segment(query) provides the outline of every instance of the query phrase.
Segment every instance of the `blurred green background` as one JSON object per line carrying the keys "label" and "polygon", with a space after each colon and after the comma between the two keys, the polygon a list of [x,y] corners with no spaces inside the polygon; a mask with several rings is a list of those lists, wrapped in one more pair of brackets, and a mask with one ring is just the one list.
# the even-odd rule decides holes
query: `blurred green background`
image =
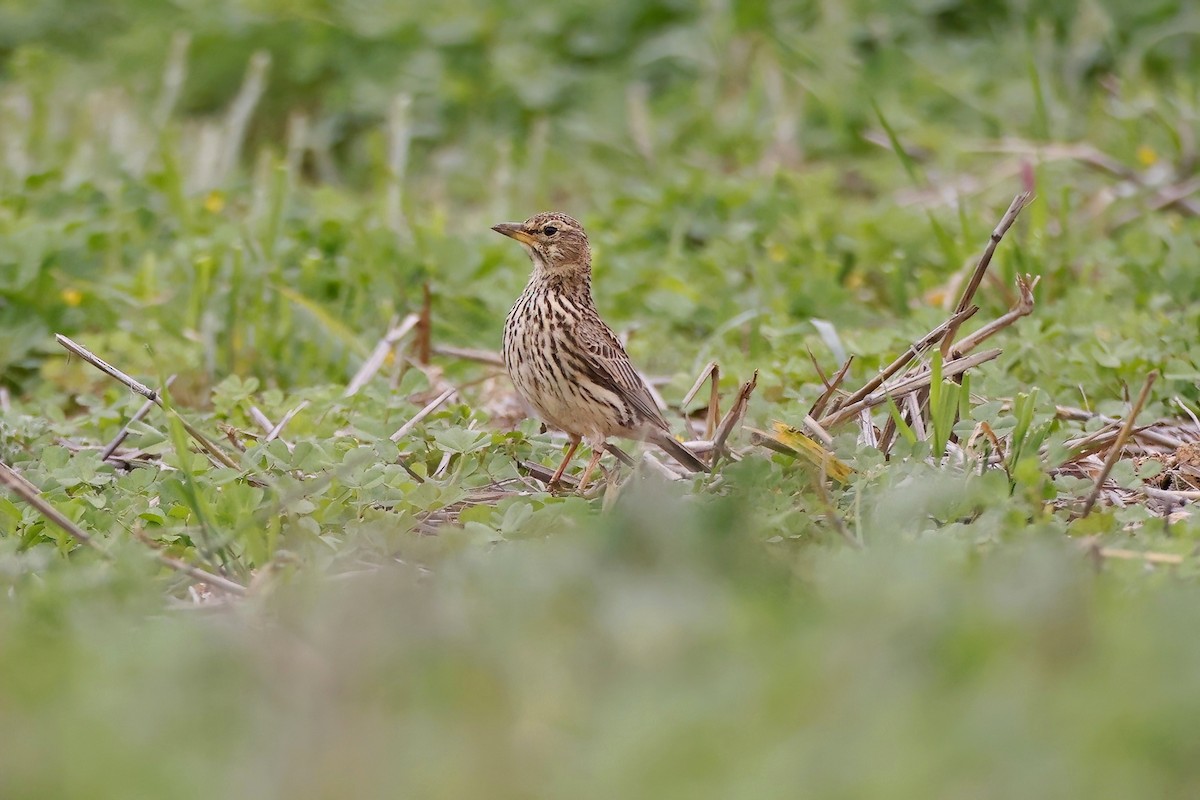
{"label": "blurred green background", "polygon": [[[553,207],[583,219],[596,249],[596,302],[674,402],[709,359],[721,362],[727,392],[760,369],[750,422],[798,421],[821,388],[812,357],[832,374],[838,345],[855,354],[854,386],[937,321],[1012,195],[1031,187],[1039,196],[1000,248],[979,321],[1006,309],[1017,273],[1042,274],[1036,313],[996,340],[1005,355],[971,377],[978,413],[1004,435],[1016,422],[992,400],[1029,393],[1035,428],[1059,444],[1073,431],[1053,419],[1056,402],[1121,416],[1148,369],[1162,371],[1145,417],[1179,416],[1199,403],[1200,233],[1187,193],[1197,165],[1200,8],[1190,2],[967,0],[509,2],[0,0],[0,455],[100,542],[110,561],[78,547],[24,504],[0,498],[0,797],[265,797],[1193,797],[1200,793],[1200,651],[1193,552],[1200,529],[1186,512],[1165,520],[1137,505],[1074,520],[1050,501],[1090,488],[1055,476],[1050,455],[1031,453],[1006,476],[939,465],[918,447],[889,463],[840,434],[837,452],[859,471],[828,500],[805,469],[766,453],[727,467],[709,491],[635,480],[612,508],[540,494],[473,506],[472,491],[515,476],[514,456],[553,463],[561,450],[527,422],[510,434],[489,428],[487,384],[432,416],[398,447],[387,436],[420,407],[433,378],[397,363],[354,399],[341,391],[392,320],[417,309],[430,286],[434,343],[496,350],[503,316],[528,274],[524,257],[487,228]],[[174,440],[166,416],[151,414],[129,439],[151,465],[125,474],[96,457],[142,401],[65,354],[52,337],[64,332],[151,384],[175,373],[174,402],[206,431],[245,441],[253,405],[275,420],[307,400],[279,443],[247,443],[244,470],[216,469]],[[186,583],[158,570],[133,532],[187,559],[231,558],[257,591],[230,606],[191,603]],[[1180,555],[1177,567],[1090,559],[1081,540]],[[484,378],[481,366],[442,358],[445,376],[466,386]],[[830,501],[865,549],[850,547],[825,519]],[[466,503],[456,525],[432,532],[428,520]],[[813,317],[833,323],[837,341],[817,334]]]}

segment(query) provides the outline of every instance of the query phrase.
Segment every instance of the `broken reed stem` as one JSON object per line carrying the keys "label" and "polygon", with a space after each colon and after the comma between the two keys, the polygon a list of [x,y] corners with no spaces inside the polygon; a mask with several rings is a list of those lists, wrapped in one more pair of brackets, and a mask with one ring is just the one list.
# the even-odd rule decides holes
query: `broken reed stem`
{"label": "broken reed stem", "polygon": [[[1068,452],[1069,456],[1060,466],[1064,466],[1073,462],[1079,461],[1102,451],[1106,451],[1116,439],[1120,432],[1119,427],[1105,428],[1088,435],[1068,440],[1063,444],[1063,448]],[[1136,437],[1136,432],[1131,432],[1130,439]]]}
{"label": "broken reed stem", "polygon": [[[165,410],[160,394],[105,361],[80,344],[61,334],[56,334],[56,341],[71,353],[98,369]],[[169,413],[173,414],[180,422],[188,434],[221,466],[237,470],[239,465],[235,462],[185,419],[173,409],[169,409]]]}
{"label": "broken reed stem", "polygon": [[70,352],[154,403],[158,404],[160,401],[158,393],[97,356],[86,348],[61,334],[56,334],[56,341]]}
{"label": "broken reed stem", "polygon": [[[102,462],[107,461],[128,436],[132,425],[142,420],[156,404],[154,400],[147,399],[123,427],[116,437],[105,447],[99,456]],[[169,388],[176,379],[176,375],[170,375],[164,383],[164,388]]]}
{"label": "broken reed stem", "polygon": [[877,375],[840,403],[836,405],[834,410],[822,420],[827,419],[835,413],[839,414],[846,408],[859,402],[878,388],[889,378],[905,366],[942,340],[952,328],[956,328],[964,321],[972,316],[979,310],[977,306],[972,306],[956,313],[933,329],[920,339],[913,343],[900,355],[880,371]]}
{"label": "broken reed stem", "polygon": [[[918,441],[927,441],[929,438],[921,411],[922,405],[929,400],[926,392],[914,392],[906,395],[903,399],[902,417],[910,426]],[[918,402],[918,394],[923,395],[920,402]]]}
{"label": "broken reed stem", "polygon": [[751,443],[794,458],[799,457],[800,453],[793,448],[777,440],[767,432],[754,428],[747,427],[745,430],[749,431]]}
{"label": "broken reed stem", "polygon": [[880,447],[878,438],[871,417],[870,409],[864,408],[859,412],[858,419],[860,430],[860,434],[859,439],[861,443],[869,447],[887,452],[887,450]]}
{"label": "broken reed stem", "polygon": [[[1097,413],[1071,407],[1055,405],[1056,418],[1067,420],[1085,422],[1091,419],[1098,419],[1106,425],[1119,425],[1120,420]],[[1154,430],[1149,426],[1135,432],[1137,437],[1151,443],[1172,449],[1176,449],[1184,444],[1184,440],[1178,438],[1161,431]]]}
{"label": "broken reed stem", "polygon": [[806,352],[813,367],[823,385],[827,390],[830,384],[828,379],[812,351],[811,347],[806,347]]}
{"label": "broken reed stem", "polygon": [[680,408],[684,409],[698,393],[706,380],[710,380],[710,395],[706,418],[705,438],[712,439],[720,417],[719,410],[719,365],[714,361],[710,361],[701,371],[693,385],[680,403]]}
{"label": "broken reed stem", "polygon": [[5,463],[0,462],[0,483],[7,487],[10,491],[32,506],[47,519],[85,545],[99,549],[92,537],[81,529],[72,521],[43,499],[35,486]]}
{"label": "broken reed stem", "polygon": [[1153,499],[1173,502],[1194,501],[1200,501],[1200,491],[1194,490],[1171,490],[1157,489],[1148,486],[1144,486],[1139,490],[1148,497]]}
{"label": "broken reed stem", "polygon": [[757,386],[758,370],[755,370],[750,380],[743,384],[730,409],[719,425],[713,438],[713,452],[711,464],[715,466],[716,462],[725,453],[725,444],[734,427],[744,416],[748,407],[749,397]]}
{"label": "broken reed stem", "polygon": [[661,477],[671,481],[678,481],[682,480],[682,475],[665,464],[648,451],[643,451],[641,462],[648,469],[652,471]]}
{"label": "broken reed stem", "polygon": [[[817,421],[821,427],[828,430],[854,417],[862,410],[882,404],[890,397],[894,399],[929,386],[932,381],[932,372],[928,368],[916,375],[908,377],[891,386],[886,387],[854,403],[845,405]],[[941,369],[944,378],[954,377],[997,357],[1003,352],[998,348],[946,362]]]}
{"label": "broken reed stem", "polygon": [[282,429],[301,411],[309,405],[309,401],[305,400],[285,414],[278,424],[274,423],[256,406],[250,405],[250,415],[264,431],[265,435],[261,441],[265,444],[278,438],[289,452],[294,452],[294,445],[280,436]]}
{"label": "broken reed stem", "polygon": [[[1023,209],[1032,199],[1032,193],[1024,192],[1016,196],[990,236],[989,242],[962,292],[951,317],[912,344],[873,378],[845,399],[833,402],[832,410],[817,420],[818,427],[829,428],[847,421],[860,412],[884,401],[889,396],[898,396],[928,386],[932,379],[930,371],[926,370],[879,391],[886,381],[914,360],[939,343],[944,362],[943,373],[945,377],[956,377],[969,368],[1000,355],[998,350],[967,358],[968,353],[992,336],[1032,312],[1034,305],[1033,290],[1041,278],[1017,277],[1019,296],[1010,310],[955,345],[954,340],[963,323],[979,310],[972,303],[990,264],[997,246]],[[810,411],[810,416],[816,417],[823,412],[844,372],[844,367],[833,387],[828,387]],[[922,420],[918,411],[909,413],[912,423],[919,426]],[[889,439],[894,432],[889,419],[882,438]]]}
{"label": "broken reed stem", "polygon": [[635,460],[628,454],[623,451],[620,447],[607,441],[603,446],[605,450],[627,466],[633,468],[636,464]]}
{"label": "broken reed stem", "polygon": [[720,420],[719,366],[714,362],[710,383],[710,394],[708,411],[706,416],[705,439],[713,439]]}
{"label": "broken reed stem", "polygon": [[1009,207],[991,234],[989,242],[976,267],[955,308],[956,313],[960,312],[969,306],[983,279],[996,248],[1023,208],[1027,206],[1034,196],[1029,192],[1023,192],[1015,196]]}
{"label": "broken reed stem", "polygon": [[803,423],[827,448],[831,448],[833,444],[833,437],[810,415],[805,415],[803,419]]}
{"label": "broken reed stem", "polygon": [[[890,454],[893,441],[897,432],[896,420],[894,416],[889,414],[886,419],[877,439],[876,449],[885,454]],[[870,422],[870,408],[864,408],[860,413],[860,429]],[[866,417],[866,422],[861,421],[863,417]]]}
{"label": "broken reed stem", "polygon": [[950,358],[961,357],[998,332],[1012,325],[1021,318],[1030,315],[1034,308],[1034,300],[1033,291],[1041,280],[1040,276],[1027,276],[1017,276],[1019,297],[1017,301],[1006,313],[972,333],[950,348]]}
{"label": "broken reed stem", "polygon": [[[516,463],[524,469],[534,478],[544,484],[548,483],[554,475],[555,470],[532,461],[526,460],[520,460]],[[578,482],[576,478],[570,475],[564,473],[559,479],[559,484],[572,489],[576,487]]]}
{"label": "broken reed stem", "polygon": [[263,442],[270,442],[279,437],[282,430],[297,414],[309,405],[309,401],[304,400],[295,407],[288,411],[279,422],[274,427],[270,429]]}
{"label": "broken reed stem", "polygon": [[692,386],[682,399],[680,403],[681,408],[687,406],[695,397],[698,394],[704,383],[718,367],[716,361],[710,361],[699,373]]}
{"label": "broken reed stem", "polygon": [[[1088,435],[1068,440],[1063,444],[1063,448],[1078,458],[1104,451],[1120,436],[1120,429],[1123,422],[1119,419],[1117,423]],[[1141,455],[1151,456],[1155,455],[1147,449],[1151,446],[1163,447],[1152,437],[1145,436],[1150,432],[1149,426],[1135,426],[1122,446],[1128,451],[1129,446],[1137,444],[1141,450]],[[1178,447],[1167,445],[1166,450],[1173,451]]]}
{"label": "broken reed stem", "polygon": [[263,431],[264,435],[271,432],[275,426],[274,422],[269,419],[257,406],[249,405],[249,415]]}
{"label": "broken reed stem", "polygon": [[416,358],[421,365],[428,365],[430,361],[431,349],[432,307],[432,296],[429,283],[425,282],[422,287],[423,297],[422,309],[417,327],[417,335],[415,351]]}
{"label": "broken reed stem", "polygon": [[1125,419],[1117,436],[1105,459],[1102,469],[1096,480],[1095,486],[1084,505],[1081,516],[1085,517],[1089,515],[1101,493],[1103,486],[1120,455],[1126,441],[1132,432],[1137,417],[1148,399],[1152,387],[1158,376],[1158,371],[1154,370],[1149,373],[1138,396]]}
{"label": "broken reed stem", "polygon": [[[38,489],[5,463],[0,462],[0,484],[31,506],[45,518],[82,544],[95,550],[106,560],[112,560],[112,556],[102,549],[91,536],[44,499]],[[233,594],[244,596],[247,590],[238,583],[154,550],[157,560],[165,566]]]}
{"label": "broken reed stem", "polygon": [[397,325],[388,330],[386,334],[378,341],[370,354],[348,384],[342,397],[351,397],[359,391],[375,376],[385,363],[388,355],[422,320],[419,314],[410,314]]}
{"label": "broken reed stem", "polygon": [[[1030,203],[1033,197],[1032,192],[1022,192],[1016,196],[990,236],[989,241],[958,301],[954,311],[956,315],[962,312],[969,307],[989,267],[995,251],[1006,232],[1010,229],[1021,211]],[[942,354],[944,358],[950,356],[950,349],[961,322],[951,326],[942,340]]]}
{"label": "broken reed stem", "polygon": [[[826,383],[826,389],[809,410],[808,415],[814,419],[824,412],[833,396],[843,382],[854,359],[852,354],[845,361],[832,380]],[[817,366],[814,358],[813,363]]]}
{"label": "broken reed stem", "polygon": [[186,575],[198,581],[204,582],[229,593],[244,597],[249,593],[245,587],[231,580],[167,555],[152,546],[152,551],[159,562],[171,569]]}
{"label": "broken reed stem", "polygon": [[404,438],[423,420],[454,395],[458,390],[454,387],[450,387],[419,411],[407,422],[391,435],[390,440],[396,442]]}

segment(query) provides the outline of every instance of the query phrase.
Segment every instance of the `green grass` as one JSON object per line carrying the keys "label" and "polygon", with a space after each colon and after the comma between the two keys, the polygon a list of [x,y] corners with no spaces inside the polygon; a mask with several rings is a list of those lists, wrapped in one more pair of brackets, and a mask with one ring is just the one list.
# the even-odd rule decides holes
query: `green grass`
{"label": "green grass", "polygon": [[[1122,417],[1151,369],[1161,373],[1140,420],[1181,419],[1200,406],[1200,224],[1188,208],[1148,209],[1156,192],[1193,176],[1200,68],[1196,12],[1187,2],[1011,3],[500,3],[454,0],[437,10],[391,3],[0,3],[0,456],[100,545],[90,551],[12,494],[0,495],[0,789],[4,797],[416,796],[457,797],[1192,797],[1198,792],[1196,519],[1138,503],[1075,515],[1093,482],[1066,469],[1064,443],[1098,426],[1055,419],[1056,404]],[[859,442],[854,425],[834,430],[833,450],[855,473],[826,487],[812,464],[755,448],[711,478],[670,483],[641,470],[607,499],[485,492],[519,478],[518,459],[554,466],[563,448],[528,419],[511,432],[493,424],[508,386],[477,363],[437,355],[426,371],[394,358],[355,396],[344,388],[391,323],[419,310],[429,286],[433,344],[497,350],[503,317],[528,275],[524,255],[488,227],[554,207],[582,218],[596,249],[596,301],[673,404],[709,360],[720,362],[724,403],[758,369],[748,425],[800,424],[822,387],[809,350],[827,376],[839,369],[838,347],[856,356],[845,385],[855,388],[942,319],[1008,202],[1031,181],[1038,196],[1000,245],[967,332],[1004,313],[1020,274],[1041,275],[1034,312],[987,343],[1004,351],[959,384],[937,381],[924,436],[884,405],[875,421],[900,420],[890,458]],[[175,375],[168,404],[130,428],[139,467],[119,470],[98,456],[144,400],[57,347],[64,333],[152,387]],[[226,605],[193,603],[189,579],[160,567],[149,546],[251,585],[249,598]],[[437,394],[443,380],[464,388],[396,444],[388,438]],[[981,468],[992,442],[981,434],[962,462],[944,456],[985,424],[1004,446],[1003,468]],[[1121,460],[1112,476],[1131,496],[1155,467]],[[216,465],[189,440],[184,420],[221,446],[236,466]],[[1179,556],[1178,565],[1097,557],[1099,547]],[[275,442],[265,442],[254,410],[276,422],[303,404]]]}

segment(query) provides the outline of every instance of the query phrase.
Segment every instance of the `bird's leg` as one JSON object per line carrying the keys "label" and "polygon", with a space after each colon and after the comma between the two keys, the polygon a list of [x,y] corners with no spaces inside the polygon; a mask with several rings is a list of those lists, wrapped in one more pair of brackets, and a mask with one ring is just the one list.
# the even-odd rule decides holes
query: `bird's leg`
{"label": "bird's leg", "polygon": [[572,436],[570,440],[570,445],[560,465],[546,487],[552,490],[558,487],[560,481],[565,470],[575,453],[581,439],[577,436]]}
{"label": "bird's leg", "polygon": [[576,490],[578,494],[582,495],[586,489],[592,472],[594,471],[605,451],[603,444],[593,446],[592,455],[579,480]]}

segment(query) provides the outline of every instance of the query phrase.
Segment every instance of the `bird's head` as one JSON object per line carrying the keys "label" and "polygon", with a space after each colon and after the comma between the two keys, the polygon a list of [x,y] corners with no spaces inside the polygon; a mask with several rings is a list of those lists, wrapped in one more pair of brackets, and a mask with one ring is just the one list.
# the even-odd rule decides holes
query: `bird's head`
{"label": "bird's head", "polygon": [[551,273],[589,270],[591,260],[588,240],[581,224],[570,216],[556,212],[545,212],[533,216],[521,223],[501,223],[493,226],[492,230],[514,239],[522,244],[536,267]]}

